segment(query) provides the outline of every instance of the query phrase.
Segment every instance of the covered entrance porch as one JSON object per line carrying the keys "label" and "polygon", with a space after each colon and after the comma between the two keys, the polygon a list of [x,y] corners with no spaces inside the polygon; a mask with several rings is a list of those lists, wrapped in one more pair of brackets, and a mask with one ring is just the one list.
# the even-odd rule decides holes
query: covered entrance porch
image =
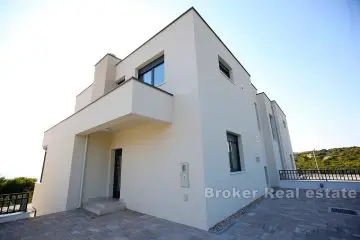
{"label": "covered entrance porch", "polygon": [[133,201],[125,197],[129,191],[140,192],[141,185],[137,184],[138,167],[145,166],[142,152],[147,153],[143,142],[147,142],[150,146],[152,141],[157,141],[157,137],[169,127],[169,123],[164,123],[150,119],[129,116],[127,121],[123,120],[114,124],[108,125],[102,129],[93,132],[86,135],[86,146],[85,159],[82,174],[82,184],[80,190],[80,207],[98,215],[124,210],[128,201]]}
{"label": "covered entrance porch", "polygon": [[[128,132],[143,125],[158,125],[167,128],[172,124],[173,104],[172,94],[139,81],[132,77],[104,95],[89,104],[49,129],[44,133],[43,146],[46,151],[46,160],[44,160],[44,168],[42,181],[35,184],[35,190],[33,198],[33,205],[37,210],[37,216],[79,208],[91,199],[100,198],[108,198],[113,196],[113,168],[114,150],[122,147],[122,157],[130,149],[131,154],[126,157],[129,163],[140,157],[132,153],[140,148],[125,142],[133,139],[132,134]],[[120,200],[124,182],[122,181],[120,187]],[[127,144],[126,150],[121,146]],[[135,139],[143,139],[141,135]],[[117,179],[121,181],[123,175]]]}

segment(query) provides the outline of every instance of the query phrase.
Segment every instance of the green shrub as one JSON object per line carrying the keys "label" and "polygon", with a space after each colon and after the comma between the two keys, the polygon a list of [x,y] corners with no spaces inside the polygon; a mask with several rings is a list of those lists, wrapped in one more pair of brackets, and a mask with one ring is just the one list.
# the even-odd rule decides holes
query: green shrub
{"label": "green shrub", "polygon": [[5,179],[4,177],[0,177],[0,194],[15,193],[32,191],[34,190],[35,182],[38,180],[35,178],[19,177],[12,179]]}

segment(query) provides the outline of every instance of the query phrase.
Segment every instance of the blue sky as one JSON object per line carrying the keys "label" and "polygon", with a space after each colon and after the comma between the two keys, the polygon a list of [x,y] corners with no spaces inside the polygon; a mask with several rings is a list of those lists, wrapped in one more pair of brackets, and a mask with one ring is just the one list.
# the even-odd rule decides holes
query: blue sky
{"label": "blue sky", "polygon": [[277,101],[286,114],[294,151],[360,145],[360,2],[355,0],[281,1],[275,0],[253,1],[208,1],[136,1],[39,1],[0,1],[0,88],[2,92],[0,100],[2,135],[1,142],[0,175],[11,177],[20,175],[40,177],[43,152],[41,147],[44,130],[71,114],[74,110],[75,96],[93,81],[93,66],[106,52],[111,52],[122,58],[132,51],[190,7],[194,6],[203,17],[250,73],[253,82],[260,92],[265,91],[270,98]]}

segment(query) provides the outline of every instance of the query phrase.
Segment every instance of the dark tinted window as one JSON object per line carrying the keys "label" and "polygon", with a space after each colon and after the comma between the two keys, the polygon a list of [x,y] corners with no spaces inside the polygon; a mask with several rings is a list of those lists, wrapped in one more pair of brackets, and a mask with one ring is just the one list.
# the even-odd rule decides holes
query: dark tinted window
{"label": "dark tinted window", "polygon": [[158,86],[164,83],[164,57],[162,56],[139,70],[139,80],[140,80],[146,83],[154,86]]}
{"label": "dark tinted window", "polygon": [[154,68],[154,86],[158,86],[164,83],[164,65],[163,63]]}
{"label": "dark tinted window", "polygon": [[219,68],[229,79],[230,77],[230,72],[229,68],[224,65],[226,64],[223,64],[219,59]]}
{"label": "dark tinted window", "polygon": [[46,158],[47,154],[47,150],[45,150],[43,161],[42,169],[40,179],[40,183],[42,183],[44,170],[45,166]]}
{"label": "dark tinted window", "polygon": [[237,135],[229,133],[227,133],[228,151],[229,156],[230,172],[234,172],[241,171],[240,156],[239,152],[238,137]]}

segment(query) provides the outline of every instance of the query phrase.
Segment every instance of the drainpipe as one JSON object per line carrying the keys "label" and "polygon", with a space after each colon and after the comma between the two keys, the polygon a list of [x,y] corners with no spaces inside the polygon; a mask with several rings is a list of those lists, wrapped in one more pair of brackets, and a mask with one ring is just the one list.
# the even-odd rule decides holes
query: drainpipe
{"label": "drainpipe", "polygon": [[84,174],[85,168],[85,164],[87,157],[88,140],[88,135],[86,135],[85,144],[84,154],[82,155],[84,155],[82,169],[81,175],[80,192],[79,197],[78,208],[80,208],[81,207],[83,191]]}

